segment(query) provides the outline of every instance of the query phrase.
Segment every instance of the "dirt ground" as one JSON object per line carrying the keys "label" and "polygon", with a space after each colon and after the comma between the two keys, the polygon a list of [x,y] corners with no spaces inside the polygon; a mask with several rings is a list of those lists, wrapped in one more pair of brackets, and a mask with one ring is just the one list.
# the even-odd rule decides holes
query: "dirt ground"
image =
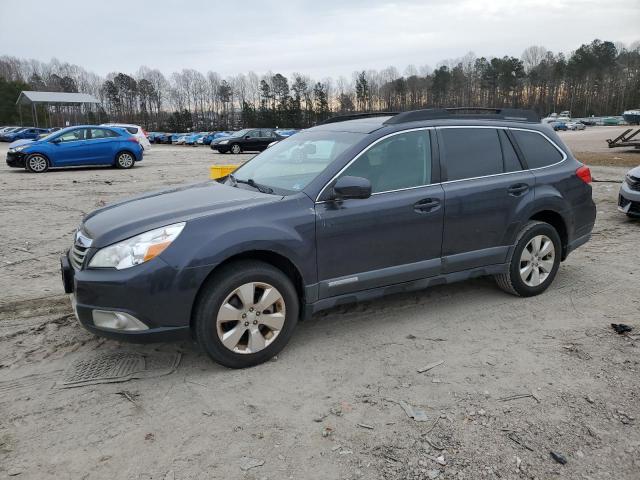
{"label": "dirt ground", "polygon": [[[640,344],[640,224],[616,211],[618,185],[630,165],[640,164],[640,154],[610,151],[601,142],[621,129],[593,127],[583,132],[561,133],[578,157],[593,165],[594,189],[598,217],[592,240],[563,263],[554,284],[541,296],[523,300],[498,291],[490,277],[327,311],[299,325],[292,341],[276,359],[249,370],[233,371],[215,365],[191,343],[139,346],[98,339],[78,326],[59,280],[58,257],[71,244],[72,234],[84,214],[101,205],[138,192],[206,178],[209,165],[243,158],[213,154],[209,148],[158,146],[133,170],[86,169],[34,175],[0,165],[0,478],[39,479],[485,479],[637,479],[640,468]],[[176,372],[157,378],[68,389],[56,388],[63,372],[76,360],[114,351],[183,354]],[[404,402],[427,413],[425,423],[409,418],[399,403]],[[628,323],[635,328],[630,335],[617,335],[610,323]],[[445,362],[422,374],[416,370],[439,361]],[[563,456],[565,465],[553,460],[551,450]],[[0,144],[0,158],[5,157],[6,144]]]}

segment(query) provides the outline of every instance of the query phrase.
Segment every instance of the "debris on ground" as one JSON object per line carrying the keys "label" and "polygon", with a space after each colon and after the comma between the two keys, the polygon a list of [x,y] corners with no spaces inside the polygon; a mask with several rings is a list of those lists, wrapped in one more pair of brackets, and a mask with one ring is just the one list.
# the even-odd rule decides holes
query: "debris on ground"
{"label": "debris on ground", "polygon": [[374,429],[374,427],[370,425],[361,423],[358,423],[357,426],[367,429],[372,430]]}
{"label": "debris on ground", "polygon": [[567,462],[566,458],[561,454],[557,452],[553,451],[550,451],[550,454],[553,459],[557,462],[563,465],[565,465]]}
{"label": "debris on ground", "polygon": [[444,363],[444,360],[440,360],[440,361],[435,362],[424,367],[418,369],[417,372],[419,373],[423,373],[428,371]]}
{"label": "debris on ground", "polygon": [[623,334],[631,332],[634,329],[630,326],[625,324],[620,323],[622,324],[611,323],[611,326],[616,332],[617,333],[622,335]]}
{"label": "debris on ground", "polygon": [[535,394],[531,393],[527,393],[525,394],[518,394],[500,398],[497,400],[504,402],[518,399],[527,398],[531,398],[535,399],[540,404],[540,400]]}
{"label": "debris on ground", "polygon": [[241,460],[240,464],[240,468],[244,471],[250,470],[250,469],[262,466],[264,465],[265,461],[264,459],[259,459],[248,457],[242,457]]}
{"label": "debris on ground", "polygon": [[418,422],[424,422],[428,420],[426,413],[422,410],[416,409],[407,403],[401,400],[398,403],[403,409],[408,416]]}
{"label": "debris on ground", "polygon": [[322,434],[322,436],[326,438],[333,434],[333,428],[328,426],[327,426],[323,429]]}

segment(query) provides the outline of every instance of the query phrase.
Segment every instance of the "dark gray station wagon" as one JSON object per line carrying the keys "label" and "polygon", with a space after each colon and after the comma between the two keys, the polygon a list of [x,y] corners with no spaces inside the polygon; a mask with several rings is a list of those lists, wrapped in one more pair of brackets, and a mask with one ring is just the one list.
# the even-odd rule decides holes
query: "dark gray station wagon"
{"label": "dark gray station wagon", "polygon": [[495,276],[498,286],[511,294],[526,296],[541,294],[552,282],[563,259],[589,239],[595,219],[589,169],[578,162],[550,127],[541,124],[533,112],[502,109],[479,110],[435,109],[353,119],[338,118],[279,142],[223,179],[147,194],[102,208],[85,217],[77,232],[73,248],[61,259],[64,284],[81,323],[95,334],[133,341],[158,341],[194,337],[215,361],[230,367],[245,367],[264,362],[285,347],[298,321],[329,307],[486,275]]}

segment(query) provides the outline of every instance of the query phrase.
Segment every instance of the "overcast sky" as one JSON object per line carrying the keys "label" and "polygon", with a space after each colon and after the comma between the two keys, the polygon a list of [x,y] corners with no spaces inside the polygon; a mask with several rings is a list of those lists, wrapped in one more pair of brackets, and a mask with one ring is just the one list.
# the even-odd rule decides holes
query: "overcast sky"
{"label": "overcast sky", "polygon": [[380,0],[252,1],[169,1],[111,0],[104,2],[62,0],[58,1],[0,0],[0,54],[49,61],[52,57],[82,66],[101,75],[114,71],[133,73],[142,65],[159,69],[166,74],[185,68],[216,71],[223,75],[231,75],[252,70],[256,72],[306,73],[318,78],[343,75],[350,77],[355,70],[384,68],[393,64],[401,73],[408,64],[436,66],[441,60],[459,57],[472,50],[477,56],[521,55],[527,45],[542,45],[551,50],[568,52],[596,38],[629,44],[640,39],[640,0],[466,0],[384,1]]}

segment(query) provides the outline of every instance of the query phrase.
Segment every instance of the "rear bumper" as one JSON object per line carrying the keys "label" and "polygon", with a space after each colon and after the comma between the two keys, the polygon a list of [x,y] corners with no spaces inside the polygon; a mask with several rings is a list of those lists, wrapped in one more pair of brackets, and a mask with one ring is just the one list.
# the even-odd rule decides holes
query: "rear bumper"
{"label": "rear bumper", "polygon": [[8,152],[6,158],[6,162],[9,167],[18,168],[24,168],[26,160],[27,155],[22,152]]}

